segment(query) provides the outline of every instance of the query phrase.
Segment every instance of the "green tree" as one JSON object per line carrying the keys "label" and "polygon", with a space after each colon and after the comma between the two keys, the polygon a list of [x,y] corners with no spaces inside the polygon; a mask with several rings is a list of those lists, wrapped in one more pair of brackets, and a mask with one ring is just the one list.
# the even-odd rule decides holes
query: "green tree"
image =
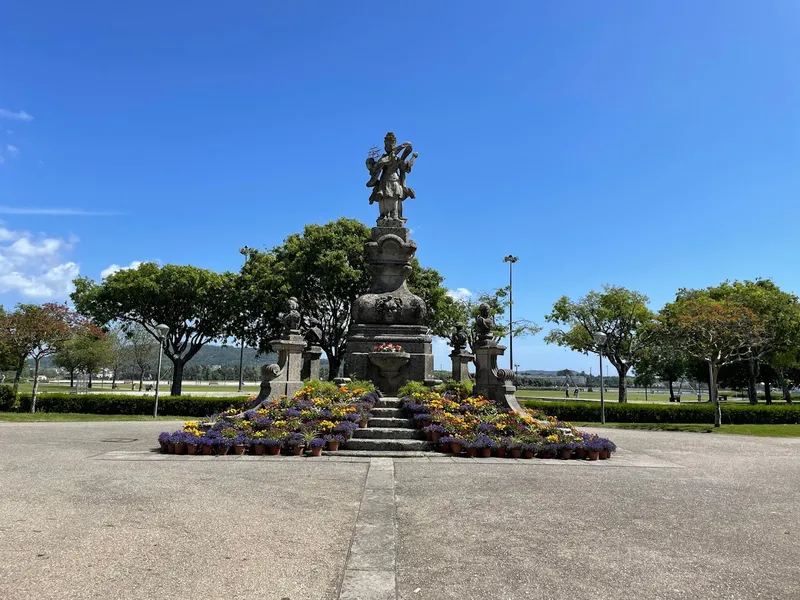
{"label": "green tree", "polygon": [[74,375],[76,371],[84,371],[90,374],[90,383],[92,373],[107,365],[113,360],[106,336],[100,331],[94,328],[78,331],[68,340],[61,345],[53,356],[53,361],[56,366],[66,369],[70,375],[70,385],[74,387]]}
{"label": "green tree", "polygon": [[154,370],[157,363],[158,355],[158,343],[148,331],[140,325],[133,323],[124,325],[123,329],[126,340],[128,359],[134,367],[139,379],[138,390],[141,391],[143,386],[143,381],[145,372]]}
{"label": "green tree", "polygon": [[170,395],[180,395],[184,365],[206,344],[224,337],[232,319],[234,307],[235,277],[230,273],[219,273],[191,266],[167,265],[160,267],[154,263],[144,263],[136,269],[123,270],[109,276],[99,284],[87,278],[75,279],[76,288],[71,297],[78,310],[102,325],[116,320],[124,324],[138,324],[157,341],[156,325],[165,324],[170,328],[164,346],[164,353],[172,363],[173,378]]}
{"label": "green tree", "polygon": [[[323,225],[307,225],[301,233],[289,235],[283,244],[264,252],[245,247],[241,250],[246,259],[237,283],[241,299],[236,310],[245,315],[244,322],[228,332],[263,353],[271,350],[269,343],[281,334],[280,314],[284,311],[287,299],[292,296],[297,298],[301,315],[319,320],[322,333],[321,347],[329,360],[329,380],[336,377],[345,353],[352,306],[356,299],[367,290],[371,282],[365,255],[365,245],[370,239],[370,228],[357,220],[342,218]],[[435,270],[423,268],[414,259],[408,282],[410,288],[429,304],[425,322],[436,333],[448,332],[453,323],[454,303],[441,286],[442,278]]]}
{"label": "green tree", "polygon": [[715,427],[721,426],[721,412],[716,389],[720,367],[734,363],[750,355],[752,348],[760,344],[763,326],[756,314],[746,306],[729,300],[716,300],[706,291],[682,291],[675,302],[666,305],[661,311],[660,318],[671,338],[691,356],[706,363],[709,369],[709,387],[711,399],[715,408]]}
{"label": "green tree", "polygon": [[[510,305],[510,296],[508,286],[496,289],[492,292],[482,292],[474,299],[470,298],[455,300],[448,309],[449,313],[446,330],[440,335],[449,336],[455,323],[463,323],[469,332],[471,339],[475,338],[474,326],[481,304],[486,304],[489,308],[489,313],[494,319],[495,324],[494,335],[499,338],[504,338],[509,335],[510,329],[508,321],[504,321],[504,316]],[[513,332],[515,339],[538,333],[542,329],[531,320],[518,318],[513,321]]]}
{"label": "green tree", "polygon": [[578,301],[573,301],[564,296],[555,303],[552,312],[546,317],[546,321],[567,327],[563,329],[553,329],[545,338],[546,343],[553,343],[586,354],[599,351],[592,335],[597,331],[607,334],[603,353],[617,370],[619,378],[618,386],[620,403],[627,402],[626,374],[633,366],[646,338],[646,334],[654,316],[647,306],[648,296],[622,287],[605,285],[602,292],[592,291]]}

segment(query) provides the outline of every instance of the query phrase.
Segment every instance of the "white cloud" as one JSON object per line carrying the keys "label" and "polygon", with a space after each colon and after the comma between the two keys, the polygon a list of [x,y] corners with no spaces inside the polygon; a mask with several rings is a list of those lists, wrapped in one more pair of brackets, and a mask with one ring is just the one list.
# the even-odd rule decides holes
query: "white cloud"
{"label": "white cloud", "polygon": [[19,148],[11,144],[7,144],[7,150],[10,154],[15,155],[19,153]]}
{"label": "white cloud", "polygon": [[124,270],[133,269],[137,269],[141,265],[143,261],[133,261],[127,266],[122,266],[115,264],[111,264],[105,269],[101,270],[101,278],[105,279],[109,276],[117,272]]}
{"label": "white cloud", "polygon": [[0,293],[14,292],[26,297],[43,300],[48,299],[65,300],[74,288],[72,282],[79,274],[79,265],[71,261],[63,261],[63,254],[72,249],[77,238],[65,239],[43,236],[36,236],[24,231],[14,231],[0,226]]}
{"label": "white cloud", "polygon": [[14,112],[10,110],[6,109],[0,108],[0,118],[4,118],[23,121],[29,121],[33,120],[33,116],[23,111]]}
{"label": "white cloud", "polygon": [[40,208],[22,207],[0,206],[0,214],[23,215],[58,216],[118,216],[124,213],[105,211],[95,211],[79,209],[65,208]]}
{"label": "white cloud", "polygon": [[472,295],[471,291],[467,289],[462,287],[455,290],[448,290],[447,295],[452,298],[456,300],[465,301],[470,299]]}

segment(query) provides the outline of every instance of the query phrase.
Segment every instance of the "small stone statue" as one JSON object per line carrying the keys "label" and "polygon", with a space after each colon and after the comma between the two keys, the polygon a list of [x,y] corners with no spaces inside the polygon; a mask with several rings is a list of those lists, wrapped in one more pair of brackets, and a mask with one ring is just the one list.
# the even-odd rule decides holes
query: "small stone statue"
{"label": "small stone statue", "polygon": [[319,346],[322,340],[322,331],[320,326],[321,324],[319,320],[313,317],[309,317],[307,320],[307,324],[304,336],[307,348],[315,346]]}
{"label": "small stone statue", "polygon": [[465,349],[469,341],[469,338],[463,323],[455,324],[455,328],[450,337],[450,343],[453,349],[453,353],[460,353]]}
{"label": "small stone statue", "polygon": [[301,316],[298,309],[299,307],[296,297],[290,297],[287,302],[287,312],[283,315],[282,320],[286,334],[298,333],[301,321]]}
{"label": "small stone statue", "polygon": [[475,330],[479,341],[494,340],[494,333],[495,323],[490,311],[490,306],[486,303],[482,303],[479,307],[479,313],[475,320]]}
{"label": "small stone statue", "polygon": [[[408,198],[415,198],[414,190],[405,184],[406,174],[411,172],[414,163],[419,154],[414,151],[410,142],[405,142],[396,146],[397,141],[394,133],[390,132],[385,135],[384,145],[385,153],[378,159],[369,156],[366,161],[366,166],[370,173],[370,178],[366,185],[373,189],[369,199],[370,205],[378,201],[380,213],[379,220],[394,219],[403,219],[402,201]],[[411,158],[407,160],[410,154]]]}

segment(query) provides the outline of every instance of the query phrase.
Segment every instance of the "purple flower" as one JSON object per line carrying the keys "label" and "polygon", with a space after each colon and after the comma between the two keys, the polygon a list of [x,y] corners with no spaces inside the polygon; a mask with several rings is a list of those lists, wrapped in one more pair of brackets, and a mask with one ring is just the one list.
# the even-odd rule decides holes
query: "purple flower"
{"label": "purple flower", "polygon": [[292,409],[288,409],[283,412],[283,417],[286,418],[296,418],[301,416],[301,410],[290,408]]}
{"label": "purple flower", "polygon": [[326,443],[326,440],[322,438],[313,438],[307,444],[309,448],[319,448],[323,447]]}
{"label": "purple flower", "polygon": [[342,421],[335,425],[333,429],[334,433],[344,433],[342,434],[352,433],[356,429],[358,429],[358,425],[354,422],[347,420],[349,421]]}
{"label": "purple flower", "polygon": [[159,443],[163,443],[165,444],[170,442],[171,433],[167,432],[162,432],[158,437],[158,439]]}
{"label": "purple flower", "polygon": [[250,438],[240,434],[234,440],[234,445],[250,445]]}
{"label": "purple flower", "polygon": [[344,436],[339,434],[329,434],[325,436],[324,437],[325,441],[337,442],[342,443],[346,441]]}
{"label": "purple flower", "polygon": [[491,448],[495,447],[496,443],[488,436],[484,434],[478,434],[475,439],[469,445],[470,447],[479,449],[486,448]]}
{"label": "purple flower", "polygon": [[433,433],[442,433],[445,431],[444,427],[438,424],[432,424],[423,428],[423,431]]}
{"label": "purple flower", "polygon": [[286,446],[301,446],[305,444],[305,439],[302,433],[295,432],[286,437]]}
{"label": "purple flower", "polygon": [[217,439],[205,436],[201,436],[203,437],[198,438],[198,443],[202,446],[212,446],[215,444],[216,440]]}
{"label": "purple flower", "polygon": [[218,437],[213,439],[212,445],[220,447],[225,447],[230,448],[233,444],[233,439],[229,438],[222,437]]}

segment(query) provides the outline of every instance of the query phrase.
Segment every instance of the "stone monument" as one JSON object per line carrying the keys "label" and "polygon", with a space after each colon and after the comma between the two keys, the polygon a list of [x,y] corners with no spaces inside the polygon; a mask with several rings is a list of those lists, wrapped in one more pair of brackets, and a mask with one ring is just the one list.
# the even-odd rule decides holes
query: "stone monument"
{"label": "stone monument", "polygon": [[[390,132],[385,136],[384,153],[380,158],[368,157],[366,164],[370,177],[366,185],[373,189],[368,202],[379,204],[379,215],[370,240],[366,245],[366,256],[372,282],[367,292],[356,300],[353,306],[345,360],[345,374],[353,378],[370,380],[376,383],[383,393],[391,395],[408,380],[431,382],[433,378],[432,336],[424,322],[426,303],[408,289],[406,281],[411,271],[410,260],[416,252],[416,245],[410,238],[403,212],[403,200],[415,197],[414,190],[406,185],[406,175],[410,173],[418,155],[408,141],[398,145],[394,134]],[[375,349],[382,344],[401,346],[402,352],[380,352]]]}
{"label": "stone monument", "polygon": [[479,306],[479,314],[475,321],[475,328],[476,338],[473,344],[473,350],[475,354],[476,373],[473,391],[474,395],[481,395],[491,400],[500,408],[524,412],[516,399],[515,394],[516,389],[512,382],[514,376],[513,371],[498,368],[496,359],[504,354],[505,346],[500,345],[494,335],[495,324],[488,304],[484,303]]}
{"label": "stone monument", "polygon": [[450,356],[452,363],[452,379],[457,382],[465,382],[469,380],[469,373],[468,366],[474,359],[474,355],[467,351],[467,346],[469,342],[469,337],[464,324],[460,323],[456,325],[454,330],[450,337],[450,344],[452,348]]}
{"label": "stone monument", "polygon": [[319,345],[322,340],[322,332],[319,320],[313,317],[308,319],[304,335],[306,346],[302,353],[303,359],[303,364],[301,372],[301,378],[303,381],[308,380],[318,380],[320,377],[320,358],[322,354],[322,350]]}

